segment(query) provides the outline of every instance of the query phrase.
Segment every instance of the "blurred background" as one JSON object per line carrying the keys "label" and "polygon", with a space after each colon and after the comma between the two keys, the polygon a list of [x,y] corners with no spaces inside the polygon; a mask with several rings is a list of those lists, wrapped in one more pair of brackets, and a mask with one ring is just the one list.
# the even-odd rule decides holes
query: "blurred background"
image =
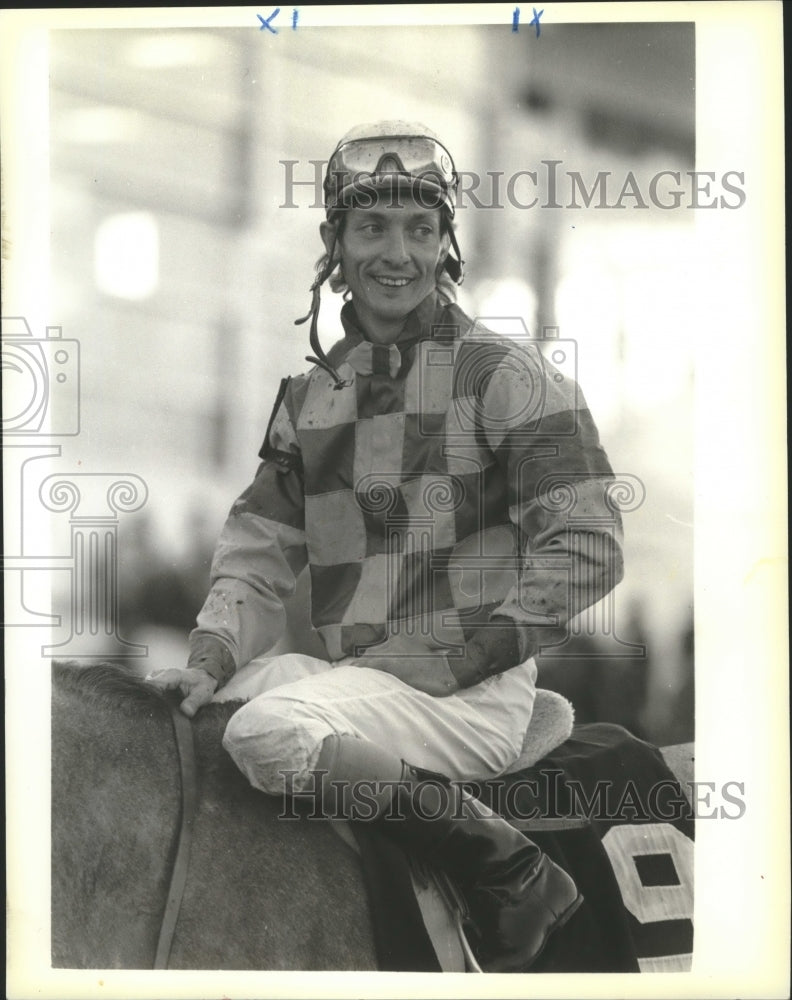
{"label": "blurred background", "polygon": [[[457,234],[468,267],[458,302],[473,317],[521,317],[536,337],[548,325],[576,344],[577,374],[616,472],[641,481],[645,500],[625,515],[626,579],[564,647],[542,658],[540,683],[568,695],[580,721],[612,720],[661,745],[693,739],[693,281],[693,212],[658,208],[646,195],[653,176],[695,169],[694,34],[693,24],[542,25],[540,38],[528,27],[291,28],[291,11],[282,11],[277,34],[253,29],[51,31],[50,35],[51,319],[80,344],[80,434],[64,441],[58,472],[137,474],[149,489],[145,506],[118,519],[118,635],[147,649],[133,661],[143,670],[184,664],[187,635],[206,594],[212,548],[229,507],[251,479],[280,378],[306,369],[307,331],[293,322],[306,313],[319,242],[318,172],[344,131],[361,122],[392,118],[422,121],[441,135],[460,170],[482,176],[480,188],[461,198]],[[615,203],[631,171],[640,197],[625,196],[619,208],[573,207],[568,172],[578,172],[589,190],[600,171],[609,171],[607,202]],[[305,615],[306,578],[290,607],[290,630],[276,649],[317,649]],[[325,289],[319,330],[326,348],[336,339],[339,300]],[[70,628],[71,577],[54,571],[64,633]],[[547,160],[558,161],[558,208],[547,208]],[[516,182],[510,205],[504,181],[525,170],[537,172],[538,186]],[[493,197],[494,171],[505,179]]]}

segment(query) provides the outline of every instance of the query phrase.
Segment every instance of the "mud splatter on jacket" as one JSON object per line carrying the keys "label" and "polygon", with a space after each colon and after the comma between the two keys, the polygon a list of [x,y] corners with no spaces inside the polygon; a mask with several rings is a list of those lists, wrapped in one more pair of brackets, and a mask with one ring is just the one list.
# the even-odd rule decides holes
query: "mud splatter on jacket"
{"label": "mud splatter on jacket", "polygon": [[347,386],[337,389],[329,374],[317,367],[284,383],[261,454],[262,461],[252,484],[233,505],[218,542],[211,571],[211,589],[190,639],[193,650],[205,648],[208,637],[223,643],[226,675],[272,647],[284,630],[283,598],[293,593],[296,577],[307,562],[310,566],[313,622],[332,660],[355,655],[397,631],[420,636],[430,648],[460,650],[493,613],[516,623],[524,659],[570,618],[608,593],[622,576],[620,517],[609,496],[614,476],[579,386],[544,359],[536,343],[497,335],[470,320],[456,305],[442,304],[433,293],[410,316],[401,339],[394,345],[375,345],[365,339],[351,302],[341,310],[345,336],[328,354]]}

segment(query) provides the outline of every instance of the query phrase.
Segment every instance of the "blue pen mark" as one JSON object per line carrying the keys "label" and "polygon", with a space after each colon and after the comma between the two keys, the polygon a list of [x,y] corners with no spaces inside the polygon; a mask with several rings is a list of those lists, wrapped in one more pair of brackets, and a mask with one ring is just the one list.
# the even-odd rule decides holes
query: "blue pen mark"
{"label": "blue pen mark", "polygon": [[276,8],[270,16],[265,19],[259,13],[257,16],[261,23],[259,31],[267,29],[274,34],[277,34],[277,30],[271,26],[270,22],[280,13],[280,8]]}
{"label": "blue pen mark", "polygon": [[544,9],[538,12],[537,12],[536,8],[532,8],[533,12],[533,18],[529,25],[536,25],[536,37],[538,38],[540,35],[540,24],[539,22],[541,17],[544,13]]}
{"label": "blue pen mark", "polygon": [[513,13],[512,32],[515,33],[519,31],[519,23],[520,11],[519,7],[516,7]]}
{"label": "blue pen mark", "polygon": [[293,8],[292,17],[292,30],[296,30],[298,18],[298,10]]}

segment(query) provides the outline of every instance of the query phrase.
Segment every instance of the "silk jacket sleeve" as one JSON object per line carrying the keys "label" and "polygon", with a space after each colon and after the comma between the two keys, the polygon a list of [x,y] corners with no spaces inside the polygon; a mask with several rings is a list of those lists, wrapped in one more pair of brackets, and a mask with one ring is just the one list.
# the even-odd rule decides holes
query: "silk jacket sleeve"
{"label": "silk jacket sleeve", "polygon": [[518,627],[521,659],[535,654],[541,645],[557,643],[568,621],[607,594],[623,576],[621,517],[611,498],[614,476],[580,387],[543,358],[537,347],[514,345],[495,368],[481,396],[481,428],[506,477],[510,519],[516,531],[522,560],[518,581],[493,617],[511,619]]}
{"label": "silk jacket sleeve", "polygon": [[[282,635],[285,625],[284,598],[293,595],[297,577],[306,563],[302,466],[284,384],[260,455],[263,460],[252,483],[233,505],[219,537],[211,568],[210,591],[197,619],[197,626],[190,636],[191,655],[189,665],[206,667],[206,663],[221,656],[224,665],[209,670],[223,684],[235,670],[270,649]],[[214,657],[208,650],[219,651]]]}

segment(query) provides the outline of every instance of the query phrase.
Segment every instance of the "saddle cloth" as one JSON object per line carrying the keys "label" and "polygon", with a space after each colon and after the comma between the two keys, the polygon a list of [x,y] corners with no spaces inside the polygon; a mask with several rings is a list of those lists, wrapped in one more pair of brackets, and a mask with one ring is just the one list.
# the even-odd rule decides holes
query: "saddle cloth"
{"label": "saddle cloth", "polygon": [[[690,971],[693,947],[693,857],[694,813],[682,785],[657,748],[633,736],[621,726],[605,723],[576,725],[569,736],[537,760],[533,756],[567,729],[572,713],[556,700],[544,702],[547,710],[560,710],[547,724],[547,744],[540,739],[541,724],[527,734],[525,752],[509,772],[494,781],[469,783],[475,795],[531,838],[550,857],[570,874],[584,897],[584,903],[564,927],[555,933],[530,971],[564,973]],[[454,920],[445,908],[444,895],[430,877],[371,824],[348,824],[344,839],[352,837],[359,852],[368,890],[379,965],[383,971],[468,971]]]}

